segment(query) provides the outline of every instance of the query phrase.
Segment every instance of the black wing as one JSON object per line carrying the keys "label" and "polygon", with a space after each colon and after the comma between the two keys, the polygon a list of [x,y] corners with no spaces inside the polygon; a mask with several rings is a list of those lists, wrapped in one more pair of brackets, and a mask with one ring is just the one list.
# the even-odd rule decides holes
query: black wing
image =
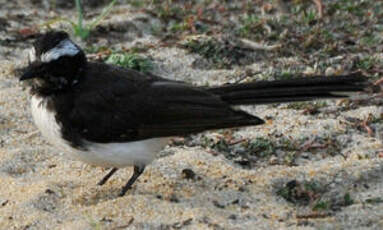
{"label": "black wing", "polygon": [[[210,129],[216,129],[261,124],[263,121],[242,111],[235,111],[226,103],[222,101],[220,97],[201,88],[191,86],[178,82],[166,80],[155,76],[141,74],[134,71],[118,69],[99,64],[93,64],[99,72],[89,73],[83,84],[76,89],[76,95],[73,99],[73,104],[68,121],[74,130],[87,140],[102,143],[132,141],[158,137],[182,135],[199,132]],[[101,74],[104,76],[96,77]]]}

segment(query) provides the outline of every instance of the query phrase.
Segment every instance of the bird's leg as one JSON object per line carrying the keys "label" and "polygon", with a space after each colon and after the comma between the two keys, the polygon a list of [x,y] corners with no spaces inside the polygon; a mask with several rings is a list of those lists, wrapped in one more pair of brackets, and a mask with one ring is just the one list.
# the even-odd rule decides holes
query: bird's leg
{"label": "bird's leg", "polygon": [[107,175],[106,175],[96,184],[99,185],[100,185],[100,186],[106,183],[109,178],[119,169],[117,168],[112,168]]}
{"label": "bird's leg", "polygon": [[140,166],[134,165],[133,175],[131,177],[127,183],[122,189],[120,194],[118,195],[120,196],[124,196],[125,194],[131,187],[138,178],[143,172],[145,168],[145,166]]}

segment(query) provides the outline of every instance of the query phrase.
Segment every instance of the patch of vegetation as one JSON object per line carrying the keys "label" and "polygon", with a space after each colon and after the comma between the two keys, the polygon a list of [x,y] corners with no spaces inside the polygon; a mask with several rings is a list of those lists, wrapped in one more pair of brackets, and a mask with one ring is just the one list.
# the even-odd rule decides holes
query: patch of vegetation
{"label": "patch of vegetation", "polygon": [[292,180],[284,185],[283,187],[277,190],[276,194],[282,197],[287,201],[295,205],[302,206],[311,206],[313,211],[320,211],[325,212],[337,210],[341,207],[345,207],[354,204],[354,201],[351,196],[347,191],[343,196],[328,198],[326,198],[326,193],[330,192],[328,187],[320,184],[319,182],[311,181],[302,181]]}
{"label": "patch of vegetation", "polygon": [[369,70],[375,66],[378,62],[379,61],[375,58],[370,56],[366,56],[368,57],[365,57],[361,59],[356,63],[356,67],[359,69],[365,70]]}
{"label": "patch of vegetation", "polygon": [[379,197],[374,197],[376,198],[370,198],[365,200],[366,203],[371,204],[378,204],[383,203],[383,198]]}
{"label": "patch of vegetation", "polygon": [[113,53],[106,59],[106,63],[111,64],[117,65],[123,67],[133,69],[142,72],[150,72],[153,68],[153,64],[150,59],[141,56],[135,53]]}
{"label": "patch of vegetation", "polygon": [[187,23],[185,22],[181,22],[179,23],[175,23],[171,24],[170,29],[171,32],[176,32],[181,31],[181,32],[186,30],[190,28],[189,27]]}
{"label": "patch of vegetation", "polygon": [[245,15],[245,16],[240,18],[240,21],[241,25],[238,32],[241,37],[249,37],[255,33],[259,33],[262,35],[264,34],[263,23],[264,23],[260,18],[255,15]]}
{"label": "patch of vegetation", "polygon": [[214,67],[220,69],[222,68],[227,69],[231,69],[233,65],[238,65],[246,63],[250,61],[250,56],[249,52],[235,44],[235,41],[231,41],[227,38],[220,37],[220,38],[202,36],[198,37],[193,37],[188,39],[179,46],[185,49],[192,53],[196,53],[207,59]]}
{"label": "patch of vegetation", "polygon": [[304,68],[296,66],[287,66],[284,68],[286,66],[279,66],[277,67],[273,67],[273,68],[262,73],[265,77],[261,79],[266,80],[288,80],[293,79],[298,77],[296,76],[301,76],[303,71],[304,71]]}
{"label": "patch of vegetation", "polygon": [[308,102],[293,102],[286,105],[287,110],[288,109],[301,110],[305,111],[302,113],[313,115],[319,113],[319,111],[320,109],[325,107],[328,106],[327,102],[323,100],[322,101]]}
{"label": "patch of vegetation", "polygon": [[287,71],[282,71],[280,75],[275,78],[279,80],[284,80],[291,79],[295,77],[295,74],[293,72]]}
{"label": "patch of vegetation", "polygon": [[283,38],[285,34],[284,31],[288,25],[288,21],[286,17],[282,16],[281,18],[262,18],[258,16],[260,14],[252,14],[248,15],[244,14],[246,15],[238,18],[239,28],[235,32],[238,36],[249,39],[257,41],[264,41],[265,39],[273,41],[277,41]]}
{"label": "patch of vegetation", "polygon": [[64,17],[58,17],[48,21],[41,25],[40,27],[42,27],[46,26],[46,27],[50,28],[52,24],[54,24],[58,22],[66,22],[70,24],[74,33],[74,35],[79,37],[83,40],[86,40],[89,36],[90,33],[104,18],[109,15],[113,7],[117,1],[118,0],[113,0],[105,7],[100,15],[96,17],[93,21],[89,23],[85,23],[84,20],[84,14],[82,5],[81,0],[75,0],[77,13],[77,22],[71,20],[71,19]]}
{"label": "patch of vegetation", "polygon": [[[297,164],[297,159],[302,158],[301,153],[310,151],[311,155],[319,154],[323,156],[329,155],[333,156],[339,154],[342,148],[342,144],[336,140],[336,138],[332,136],[317,136],[314,138],[303,137],[299,139],[295,139],[281,134],[277,134],[266,138],[262,137],[258,137],[254,139],[237,139],[227,132],[223,134],[225,135],[213,136],[202,135],[198,138],[187,140],[186,138],[184,144],[191,146],[202,146],[213,151],[213,152],[222,154],[228,159],[246,168],[253,168],[262,165],[279,164],[292,166]],[[232,133],[233,131],[228,132]]]}
{"label": "patch of vegetation", "polygon": [[348,193],[347,192],[344,196],[344,206],[349,206],[353,204],[354,204],[354,200],[352,199],[350,194]]}
{"label": "patch of vegetation", "polygon": [[127,2],[127,3],[134,7],[140,8],[145,6],[146,4],[146,2],[142,0],[129,0],[125,2]]}
{"label": "patch of vegetation", "polygon": [[75,35],[79,37],[84,40],[89,36],[90,31],[96,27],[110,12],[117,0],[112,0],[106,8],[104,8],[102,13],[90,23],[85,25],[84,24],[83,19],[84,15],[83,10],[81,3],[81,0],[75,0],[78,17],[78,21],[76,25],[76,23],[70,21]]}
{"label": "patch of vegetation", "polygon": [[382,113],[378,116],[371,116],[373,115],[369,116],[372,118],[369,118],[369,122],[372,123],[382,123],[383,121],[383,113]]}
{"label": "patch of vegetation", "polygon": [[316,12],[312,10],[308,11],[310,12],[305,12],[302,17],[302,21],[306,24],[309,25],[313,25],[316,21]]}
{"label": "patch of vegetation", "polygon": [[267,159],[271,157],[275,152],[275,148],[274,143],[270,140],[261,137],[253,139],[244,139],[238,140],[234,139],[228,135],[227,138],[210,138],[204,135],[200,138],[200,142],[194,144],[200,145],[204,147],[212,150],[215,152],[223,154],[226,158],[231,160],[236,163],[246,168],[252,168],[257,159]]}
{"label": "patch of vegetation", "polygon": [[260,137],[253,140],[246,144],[248,146],[243,146],[245,147],[250,151],[257,154],[257,156],[261,157],[261,158],[270,156],[274,153],[275,149],[274,143],[268,139]]}
{"label": "patch of vegetation", "polygon": [[294,180],[293,180],[287,183],[275,193],[280,196],[283,197],[285,200],[297,205],[308,205],[317,199],[324,190],[317,182],[309,182],[307,181],[301,182]]}
{"label": "patch of vegetation", "polygon": [[329,202],[325,201],[319,201],[314,205],[313,210],[316,211],[327,211],[330,207],[330,206]]}
{"label": "patch of vegetation", "polygon": [[364,46],[373,47],[377,44],[379,44],[381,40],[380,39],[379,37],[374,34],[370,34],[368,35],[363,36],[365,37],[360,38],[360,45]]}
{"label": "patch of vegetation", "polygon": [[368,6],[367,5],[365,1],[356,1],[342,0],[338,0],[340,1],[335,1],[332,5],[331,3],[329,9],[330,13],[334,13],[338,12],[343,11],[350,13],[356,16],[361,17],[363,16],[364,8]]}
{"label": "patch of vegetation", "polygon": [[142,10],[151,15],[161,20],[165,25],[165,30],[162,34],[157,33],[155,34],[167,36],[171,34],[171,36],[175,37],[185,32],[189,34],[201,33],[207,30],[205,24],[201,19],[202,15],[202,7],[206,7],[206,3],[203,1],[196,1],[194,0],[185,2],[177,1],[161,1],[143,0],[141,1],[128,1],[131,5]]}
{"label": "patch of vegetation", "polygon": [[[343,0],[326,2],[325,18],[319,18],[314,3],[310,1],[290,1],[287,6],[293,9],[289,14],[281,16],[275,14],[278,10],[275,1],[217,1],[206,0],[198,1],[194,0],[186,2],[182,1],[163,1],[144,0],[140,1],[126,1],[131,5],[161,20],[161,28],[153,28],[153,34],[166,39],[169,43],[174,42],[189,35],[204,34],[214,37],[224,34],[238,38],[244,38],[264,44],[279,44],[281,48],[272,52],[267,52],[267,62],[264,67],[263,72],[269,69],[280,68],[284,63],[280,61],[280,57],[295,57],[297,62],[293,65],[287,64],[287,68],[294,68],[283,77],[294,76],[298,72],[304,71],[307,66],[316,66],[316,73],[325,72],[326,68],[334,65],[330,58],[343,55],[351,56],[358,53],[365,52],[371,53],[375,47],[379,51],[382,40],[379,32],[382,27],[381,19],[383,15],[383,5],[381,1],[355,1]],[[189,51],[196,53],[207,59],[208,63],[201,59],[199,63],[210,68],[232,68],[232,64],[246,64],[246,55],[242,52],[211,41],[201,42],[192,41],[186,46]],[[343,58],[339,63],[340,68],[346,72],[369,68],[369,72],[376,74],[379,69],[383,68],[382,64],[375,63],[375,68],[370,68],[368,61],[352,65],[353,60],[349,58]],[[265,4],[270,4],[270,8],[265,10]]]}
{"label": "patch of vegetation", "polygon": [[327,106],[327,103],[325,102],[321,103],[318,105],[317,104],[316,102],[315,104],[311,102],[292,102],[294,103],[290,103],[285,107],[288,109],[303,110],[308,108],[309,107],[313,106],[319,106],[317,107],[319,108]]}

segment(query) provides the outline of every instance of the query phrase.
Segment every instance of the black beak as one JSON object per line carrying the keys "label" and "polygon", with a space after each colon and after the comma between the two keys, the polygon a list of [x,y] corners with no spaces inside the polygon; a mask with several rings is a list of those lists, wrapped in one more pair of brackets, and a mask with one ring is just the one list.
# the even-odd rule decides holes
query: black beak
{"label": "black beak", "polygon": [[42,65],[41,63],[33,62],[28,67],[24,68],[22,76],[18,79],[21,81],[22,81],[38,77],[42,74]]}

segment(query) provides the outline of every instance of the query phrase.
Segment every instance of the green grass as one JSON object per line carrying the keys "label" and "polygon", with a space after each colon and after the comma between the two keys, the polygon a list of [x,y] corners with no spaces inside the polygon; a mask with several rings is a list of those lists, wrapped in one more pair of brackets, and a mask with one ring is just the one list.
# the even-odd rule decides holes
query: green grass
{"label": "green grass", "polygon": [[370,56],[367,56],[361,59],[356,63],[356,67],[359,69],[366,70],[368,70],[375,66],[378,62],[379,61],[375,58]]}
{"label": "green grass", "polygon": [[316,11],[310,10],[310,11],[306,13],[306,11],[303,15],[302,18],[303,22],[307,25],[312,25],[316,20],[316,13],[317,15]]}
{"label": "green grass", "polygon": [[[319,183],[315,181],[302,181],[292,180],[284,185],[284,186],[277,190],[276,194],[292,204],[299,206],[311,206],[313,211],[321,211],[327,212],[331,210],[339,210],[339,208],[349,206],[355,203],[350,194],[351,193],[346,192],[343,196],[338,196],[331,198],[327,197],[326,193],[330,192],[327,186],[324,186]],[[380,200],[377,201],[380,202]]]}
{"label": "green grass", "polygon": [[286,109],[305,110],[316,111],[327,106],[328,104],[326,101],[322,100],[323,101],[307,102],[293,102],[286,105]]}
{"label": "green grass", "polygon": [[314,205],[313,210],[316,211],[325,211],[329,209],[330,207],[330,205],[328,201],[319,201]]}
{"label": "green grass", "polygon": [[42,27],[46,27],[50,28],[52,24],[54,24],[58,22],[66,22],[70,24],[72,28],[74,35],[79,37],[83,40],[86,40],[88,38],[91,31],[108,15],[109,15],[113,7],[117,1],[118,0],[113,0],[103,9],[101,14],[94,19],[93,21],[89,22],[88,23],[84,21],[84,12],[82,6],[81,0],[76,0],[77,21],[72,21],[71,19],[64,17],[58,17],[51,20],[49,20],[41,25],[39,26]]}
{"label": "green grass", "polygon": [[84,16],[83,8],[82,7],[81,0],[76,0],[75,3],[76,3],[76,7],[78,18],[77,24],[72,22],[71,24],[75,35],[79,37],[84,40],[88,38],[90,31],[94,29],[111,11],[112,8],[117,1],[118,0],[112,0],[107,7],[104,8],[101,14],[88,24],[84,24],[83,18]]}
{"label": "green grass", "polygon": [[135,53],[113,53],[106,59],[106,63],[111,64],[117,65],[122,67],[127,68],[133,69],[142,72],[149,72],[153,69],[153,64],[150,60],[150,59],[146,58]]}
{"label": "green grass", "polygon": [[376,198],[370,198],[365,200],[366,203],[371,204],[378,204],[383,203],[383,198],[379,197],[374,197]]}
{"label": "green grass", "polygon": [[258,16],[254,15],[247,15],[243,17],[240,20],[242,24],[239,29],[239,35],[243,37],[250,37],[251,34],[258,33],[262,30],[262,23]]}
{"label": "green grass", "polygon": [[180,32],[185,31],[189,29],[189,24],[188,26],[187,22],[183,21],[182,22],[176,23],[171,24],[169,28],[171,32]]}
{"label": "green grass", "polygon": [[275,151],[275,147],[272,141],[268,139],[260,137],[259,137],[255,139],[251,141],[250,141],[247,147],[249,151],[256,154],[257,156],[262,158],[264,157],[268,157],[274,153]]}
{"label": "green grass", "polygon": [[[294,180],[292,180],[284,185],[284,186],[277,191],[276,194],[282,197],[287,201],[297,205],[309,205],[312,201],[313,203],[313,197],[315,197],[319,194],[323,192],[323,188],[317,183],[313,181],[307,181],[301,182]],[[324,204],[320,204],[321,207]]]}
{"label": "green grass", "polygon": [[363,46],[373,47],[379,44],[380,44],[380,38],[374,34],[369,34],[371,35],[365,35],[364,37],[360,38],[360,44]]}
{"label": "green grass", "polygon": [[214,37],[204,37],[196,39],[189,39],[180,46],[192,53],[196,53],[200,55],[209,61],[215,68],[220,69],[231,69],[233,65],[240,64],[242,60],[247,59],[248,55],[245,51],[235,46],[223,39],[218,39]]}
{"label": "green grass", "polygon": [[353,204],[354,204],[354,200],[352,199],[350,194],[348,193],[347,192],[344,196],[344,206],[349,206]]}

